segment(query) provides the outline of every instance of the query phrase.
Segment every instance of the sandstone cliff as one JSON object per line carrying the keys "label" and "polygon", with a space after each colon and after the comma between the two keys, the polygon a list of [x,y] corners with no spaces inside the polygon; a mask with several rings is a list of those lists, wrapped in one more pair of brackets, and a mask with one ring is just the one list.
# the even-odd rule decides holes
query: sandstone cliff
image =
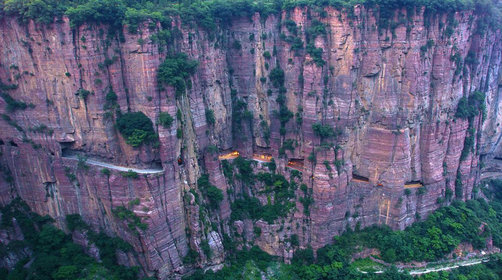
{"label": "sandstone cliff", "polygon": [[[107,26],[83,26],[72,30],[67,19],[51,25],[19,24],[15,18],[3,18],[0,23],[0,79],[5,84],[16,84],[18,88],[5,90],[13,98],[30,105],[25,110],[7,111],[5,99],[0,99],[0,112],[6,116],[0,122],[1,171],[0,202],[4,204],[19,195],[34,211],[54,217],[63,229],[65,214],[78,213],[95,228],[121,237],[132,245],[137,253],[127,257],[128,264],[142,266],[146,274],[156,273],[161,278],[188,271],[182,260],[191,247],[201,256],[198,265],[216,265],[224,260],[223,241],[226,235],[245,244],[256,244],[269,253],[289,259],[295,249],[309,246],[320,248],[348,227],[383,224],[402,229],[455,196],[468,199],[479,180],[481,158],[502,157],[499,94],[501,55],[500,32],[479,32],[474,15],[469,12],[456,13],[452,19],[446,16],[424,17],[423,11],[396,11],[393,29],[380,29],[372,11],[357,5],[352,16],[327,7],[325,16],[306,8],[296,8],[279,16],[236,18],[231,25],[210,33],[198,28],[190,28],[175,20],[172,29],[182,30],[170,46],[200,63],[185,96],[176,97],[173,87],[157,87],[157,68],[166,56],[165,48],[149,39],[156,31],[145,24],[137,34],[108,35]],[[271,155],[277,166],[277,172],[289,179],[302,170],[301,177],[290,179],[298,186],[291,201],[296,205],[287,215],[272,222],[231,219],[231,202],[244,192],[258,198],[263,205],[270,203],[261,183],[250,184],[226,179],[220,156],[237,150],[243,158],[260,159],[254,167],[255,172],[268,171],[267,162]],[[153,121],[159,136],[159,145],[129,146],[115,127],[113,113],[103,107],[110,88],[116,93],[120,111],[142,111]],[[475,91],[486,93],[486,116],[478,115],[470,121],[455,116],[459,100]],[[209,174],[210,182],[224,192],[224,198],[217,211],[201,205],[197,179],[204,173]],[[128,206],[149,227],[145,230],[132,230],[111,211],[120,206]],[[170,129],[157,124],[160,112],[168,112],[175,120]],[[280,67],[284,74],[283,89],[270,80],[270,72]],[[331,127],[336,135],[325,137],[312,129],[315,124]],[[121,172],[131,167],[139,173],[138,178],[126,177]],[[464,140],[470,137],[474,143],[463,158]],[[81,88],[93,93],[83,98],[77,94]],[[207,110],[214,112],[214,122],[207,120]],[[89,161],[77,160],[77,155],[86,156]],[[301,40],[303,49],[292,46]],[[281,112],[285,112],[286,120],[280,120]],[[207,244],[213,254],[207,255]]]}

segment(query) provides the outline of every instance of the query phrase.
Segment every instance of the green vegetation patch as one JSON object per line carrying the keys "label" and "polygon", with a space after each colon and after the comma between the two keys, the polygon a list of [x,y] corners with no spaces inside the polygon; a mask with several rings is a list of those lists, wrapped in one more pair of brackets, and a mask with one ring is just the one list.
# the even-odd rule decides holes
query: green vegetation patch
{"label": "green vegetation patch", "polygon": [[[232,264],[215,273],[198,271],[185,279],[190,280],[200,279],[209,280],[234,279],[243,275],[250,276],[245,279],[261,279],[259,275],[267,275],[267,279],[344,279],[411,280],[450,279],[454,280],[475,279],[499,279],[502,272],[502,257],[494,254],[488,263],[463,267],[446,271],[434,272],[413,277],[405,272],[401,272],[394,266],[389,267],[383,266],[368,258],[352,261],[353,254],[367,248],[376,248],[381,252],[379,256],[372,256],[388,263],[419,261],[435,262],[442,259],[461,243],[471,243],[475,249],[483,249],[486,245],[487,238],[491,237],[495,246],[500,247],[502,243],[502,180],[487,181],[488,188],[483,188],[484,195],[492,200],[488,202],[482,199],[464,202],[454,201],[452,205],[438,209],[424,221],[415,223],[404,231],[394,231],[387,227],[374,226],[361,230],[357,225],[355,231],[348,229],[343,235],[334,237],[334,243],[318,250],[316,259],[311,247],[295,250],[291,265],[279,263],[274,259],[257,249],[241,252],[235,252],[235,245],[228,237],[224,239],[225,248],[229,253]],[[246,198],[239,201],[239,207],[235,210],[247,212],[238,215],[253,215],[259,217],[261,204],[254,198]],[[299,244],[291,235],[290,243]],[[372,273],[379,270],[383,272],[376,274]],[[242,256],[248,257],[243,261]]]}
{"label": "green vegetation patch", "polygon": [[[143,231],[148,229],[148,225],[147,224],[142,222],[142,219],[135,214],[132,210],[123,206],[118,206],[112,210],[113,214],[119,219],[126,222],[129,229],[135,233],[136,234],[138,234],[138,229],[142,230]],[[129,207],[132,208],[134,205],[134,203],[129,203]]]}
{"label": "green vegetation patch", "polygon": [[245,194],[240,198],[234,201],[231,206],[232,211],[231,216],[231,220],[242,220],[248,218],[248,219],[257,220],[262,219],[271,224],[276,220],[281,217],[287,216],[294,207],[294,203],[291,199],[295,197],[294,192],[296,185],[293,181],[290,184],[282,175],[273,173],[259,173],[254,176],[258,181],[262,182],[264,186],[262,191],[259,193],[267,195],[268,201],[266,205],[264,205],[255,197],[251,197]]}
{"label": "green vegetation patch", "polygon": [[89,0],[81,2],[79,5],[67,7],[66,14],[70,19],[70,21],[73,26],[79,26],[85,23],[98,24],[109,24],[112,28],[117,29],[121,28],[122,23],[125,17],[126,7],[126,1],[120,0]]}
{"label": "green vegetation patch", "polygon": [[324,124],[319,123],[315,123],[312,125],[312,129],[315,135],[319,136],[321,138],[327,138],[331,137],[335,135],[335,133],[332,126]]}
{"label": "green vegetation patch", "polygon": [[1,92],[3,93],[0,93],[0,97],[2,97],[6,103],[7,105],[7,111],[12,112],[16,111],[17,110],[25,110],[28,106],[26,103],[15,99],[11,96],[9,94],[5,93]]}
{"label": "green vegetation patch", "polygon": [[128,144],[134,147],[138,147],[143,144],[153,142],[157,140],[157,136],[153,128],[153,123],[144,113],[140,112],[126,112],[128,113],[120,114],[117,118],[117,127],[126,140]]}
{"label": "green vegetation patch", "polygon": [[[228,26],[234,18],[242,17],[251,18],[255,13],[259,13],[262,18],[301,6],[308,6],[325,18],[326,12],[323,8],[329,6],[346,11],[350,19],[355,18],[353,9],[356,4],[363,4],[377,12],[377,24],[380,29],[394,28],[404,20],[394,21],[396,11],[405,8],[408,14],[413,14],[417,8],[425,6],[425,15],[431,17],[438,14],[451,14],[456,11],[469,10],[474,10],[476,15],[480,16],[477,25],[477,32],[483,35],[486,29],[500,27],[500,7],[491,1],[476,1],[472,0],[452,1],[426,0],[421,1],[407,0],[378,1],[372,0],[265,0],[256,1],[248,0],[229,1],[225,0],[163,1],[144,0],[140,1],[128,0],[83,0],[79,1],[63,0],[7,0],[0,6],[7,15],[17,15],[25,23],[32,19],[38,22],[51,23],[56,19],[60,19],[65,14],[69,16],[72,26],[79,26],[85,23],[98,24],[107,24],[117,31],[122,24],[127,24],[130,32],[136,33],[140,23],[148,21],[155,23],[159,22],[165,27],[169,26],[171,17],[179,16],[184,24],[192,25],[196,24],[210,32],[215,31],[218,26]],[[314,20],[307,32],[312,39],[319,35],[325,34],[326,30],[321,22]],[[294,37],[297,31],[291,23],[285,23],[288,29]],[[451,35],[451,30],[446,32]]]}
{"label": "green vegetation patch", "polygon": [[174,120],[174,119],[169,113],[165,112],[160,112],[159,115],[158,119],[160,124],[165,128],[171,128],[172,124]]}
{"label": "green vegetation patch", "polygon": [[176,92],[176,96],[181,96],[186,90],[189,76],[194,74],[198,65],[198,62],[194,60],[189,60],[186,54],[182,53],[177,54],[172,56],[168,56],[163,63],[159,66],[157,80],[158,78],[159,85],[166,85],[173,86]]}
{"label": "green vegetation patch", "polygon": [[209,180],[209,175],[205,174],[203,174],[197,181],[200,191],[208,198],[210,205],[212,209],[216,209],[219,208],[219,204],[223,199],[223,192],[215,186],[210,183]]}
{"label": "green vegetation patch", "polygon": [[[43,217],[33,213],[25,202],[17,198],[7,205],[1,208],[2,216],[0,230],[14,231],[13,218],[23,233],[24,239],[10,242],[8,245],[0,244],[0,253],[8,253],[22,257],[11,272],[0,268],[0,279],[7,279],[11,280],[20,279],[91,279],[134,280],[138,279],[138,267],[130,268],[118,265],[117,258],[117,249],[126,252],[131,251],[131,246],[119,238],[110,237],[105,234],[93,232],[78,214],[68,215],[66,219],[68,228],[72,232],[76,230],[85,231],[90,242],[95,244],[99,250],[100,262],[85,254],[82,247],[72,242],[71,234],[66,234],[52,225],[54,221],[48,216]],[[33,253],[25,255],[26,250]]]}
{"label": "green vegetation patch", "polygon": [[455,117],[463,119],[471,119],[478,115],[481,111],[484,115],[484,111],[486,110],[484,100],[485,102],[485,94],[479,91],[474,91],[468,98],[462,97],[459,101],[455,115]]}

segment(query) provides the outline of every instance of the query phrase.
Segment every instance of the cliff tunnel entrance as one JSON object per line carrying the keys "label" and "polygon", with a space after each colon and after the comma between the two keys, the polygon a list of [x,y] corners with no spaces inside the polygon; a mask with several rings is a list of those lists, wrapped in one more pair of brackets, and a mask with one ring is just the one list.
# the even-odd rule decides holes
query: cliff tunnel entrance
{"label": "cliff tunnel entrance", "polygon": [[240,153],[239,152],[235,150],[235,151],[228,152],[220,155],[218,157],[219,160],[223,160],[234,159],[238,157],[239,157]]}
{"label": "cliff tunnel entrance", "polygon": [[287,167],[297,170],[301,172],[303,172],[304,166],[304,159],[290,159],[288,162]]}
{"label": "cliff tunnel entrance", "polygon": [[75,142],[59,142],[61,149],[61,156],[64,157],[69,157],[74,156],[78,153],[72,149],[73,143]]}
{"label": "cliff tunnel entrance", "polygon": [[367,177],[362,176],[355,173],[352,173],[352,181],[355,182],[369,183],[369,178]]}
{"label": "cliff tunnel entrance", "polygon": [[409,181],[411,182],[406,182],[404,186],[404,188],[418,188],[423,187],[423,183],[420,181]]}
{"label": "cliff tunnel entrance", "polygon": [[268,154],[253,154],[253,160],[263,162],[271,162],[272,158],[272,156]]}
{"label": "cliff tunnel entrance", "polygon": [[14,147],[18,147],[18,145],[12,140],[10,140],[9,143],[9,145]]}

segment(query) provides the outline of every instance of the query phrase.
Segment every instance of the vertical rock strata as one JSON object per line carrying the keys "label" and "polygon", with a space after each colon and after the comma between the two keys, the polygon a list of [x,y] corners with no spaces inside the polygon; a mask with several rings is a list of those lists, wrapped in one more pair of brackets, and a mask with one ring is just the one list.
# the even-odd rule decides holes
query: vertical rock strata
{"label": "vertical rock strata", "polygon": [[[2,18],[0,27],[0,80],[6,84],[17,84],[18,88],[7,92],[14,98],[33,105],[24,110],[7,111],[4,100],[0,98],[0,113],[10,116],[0,121],[0,142],[1,158],[0,202],[4,205],[17,195],[25,200],[36,213],[52,215],[63,229],[65,214],[78,213],[95,228],[123,238],[135,248],[129,263],[143,266],[145,273],[157,272],[160,278],[187,271],[182,261],[190,247],[202,255],[202,265],[219,264],[224,258],[222,243],[225,235],[236,234],[272,254],[290,258],[294,248],[289,240],[293,234],[299,236],[299,245],[321,248],[348,227],[385,224],[400,230],[440,206],[438,199],[453,194],[468,200],[479,179],[480,157],[502,157],[499,94],[501,55],[500,33],[488,31],[480,35],[470,12],[456,13],[452,36],[448,36],[446,15],[425,19],[421,10],[412,15],[397,10],[407,20],[392,30],[379,29],[373,12],[357,5],[353,17],[328,7],[324,18],[306,8],[297,8],[278,16],[235,19],[231,25],[212,34],[174,22],[182,35],[174,41],[175,49],[200,62],[186,95],[176,98],[173,88],[158,89],[156,71],[167,54],[149,39],[153,32],[145,26],[135,35],[124,30],[124,38],[108,36],[106,26],[85,26],[71,30],[68,20],[48,26],[33,24],[21,25],[13,18]],[[270,224],[263,221],[230,221],[232,193],[246,188],[239,182],[227,182],[215,146],[222,154],[235,150],[250,159],[255,155],[272,155],[277,165],[277,172],[289,179],[292,169],[286,166],[292,159],[303,172],[299,183],[305,183],[314,200],[307,212],[300,200],[304,193],[296,189],[296,210]],[[118,108],[123,112],[143,112],[152,120],[159,137],[159,145],[148,144],[135,149],[128,145],[114,126],[113,110],[104,109],[109,91],[116,92]],[[486,93],[486,118],[479,115],[471,122],[455,117],[458,101],[476,90]],[[206,172],[211,183],[223,191],[224,198],[218,211],[201,210],[196,201],[200,195],[196,180]],[[149,228],[135,232],[111,212],[120,206],[129,207]],[[243,118],[238,131],[235,126],[236,100],[244,101],[253,117]],[[312,128],[319,123],[332,127],[337,137],[322,140]],[[284,72],[285,93],[270,80],[271,70],[279,66]],[[475,129],[473,150],[460,159],[470,127]],[[169,129],[158,124],[159,112],[168,112],[175,120]],[[143,170],[136,179],[123,176],[118,165]],[[108,164],[109,174],[103,171],[104,166],[74,160],[77,154]],[[306,47],[307,39],[316,48],[322,48],[322,64]],[[283,124],[277,115],[283,105],[294,116]],[[320,21],[326,33],[313,36],[307,30]],[[301,39],[304,48],[295,51],[288,37]],[[291,19],[299,29],[296,36],[283,23]],[[214,254],[205,257],[202,242],[208,243]],[[258,185],[250,187],[264,205],[268,197],[257,194]],[[42,124],[50,128],[53,133],[43,133],[34,129]],[[85,98],[76,94],[80,88],[93,92]],[[208,109],[214,112],[214,124],[206,119]],[[293,142],[292,148],[279,152],[288,140]],[[257,163],[256,171],[267,170],[264,163]],[[459,66],[453,58],[457,54],[464,63]],[[139,198],[139,206],[129,204]],[[252,234],[257,226],[262,234]],[[183,135],[182,139],[177,138],[178,128]],[[462,188],[455,187],[460,179]]]}

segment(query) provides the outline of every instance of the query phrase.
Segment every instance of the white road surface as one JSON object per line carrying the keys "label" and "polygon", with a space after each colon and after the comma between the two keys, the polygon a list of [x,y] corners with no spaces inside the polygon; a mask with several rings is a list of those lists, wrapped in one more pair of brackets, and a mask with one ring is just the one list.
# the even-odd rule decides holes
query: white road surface
{"label": "white road surface", "polygon": [[[427,268],[407,269],[408,273],[411,275],[418,275],[427,274],[433,272],[446,271],[462,267],[474,265],[486,262],[490,261],[489,260],[489,258],[484,258],[480,259],[475,259],[463,261],[454,262],[446,264],[442,265],[444,266],[439,266]],[[383,270],[379,270],[372,273],[379,274],[380,274],[384,272]],[[362,271],[358,269],[358,271],[364,274],[366,274],[369,272]],[[401,271],[403,270],[398,268],[399,270]]]}
{"label": "white road surface", "polygon": [[421,269],[411,270],[409,271],[410,275],[416,275],[427,274],[427,273],[443,271],[449,270],[461,267],[474,265],[490,261],[488,260],[490,259],[487,258],[483,259],[478,259],[470,260],[459,262],[449,264],[445,266],[440,267],[436,267]]}
{"label": "white road surface", "polygon": [[[127,172],[127,171],[131,170],[139,174],[159,174],[164,172],[164,170],[160,169],[140,169],[115,165],[98,161],[90,159],[86,159],[86,164],[107,168],[119,171]],[[65,159],[78,160],[77,156],[70,156],[68,157],[64,157]]]}

